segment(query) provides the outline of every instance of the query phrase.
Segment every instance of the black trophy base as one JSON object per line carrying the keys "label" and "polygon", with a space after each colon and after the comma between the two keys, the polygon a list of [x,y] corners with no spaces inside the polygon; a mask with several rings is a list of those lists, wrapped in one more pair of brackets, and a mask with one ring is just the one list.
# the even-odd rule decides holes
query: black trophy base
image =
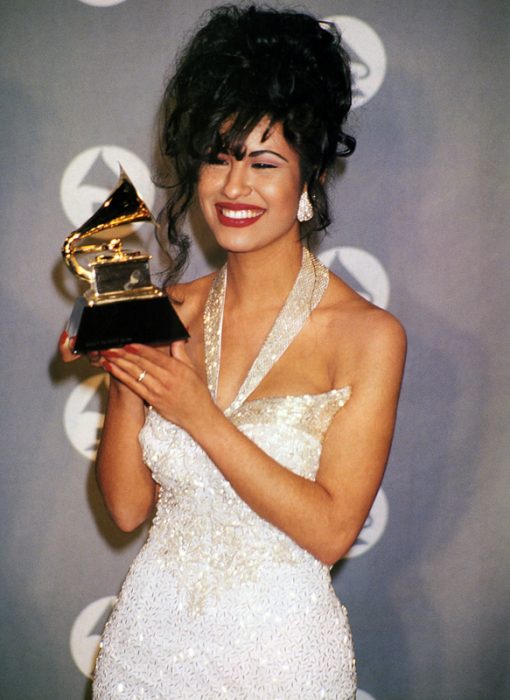
{"label": "black trophy base", "polygon": [[190,337],[166,296],[153,298],[139,298],[89,306],[83,296],[76,301],[68,326],[68,334],[76,337],[74,352],[78,354],[122,346],[129,343],[139,343],[155,345],[168,343]]}

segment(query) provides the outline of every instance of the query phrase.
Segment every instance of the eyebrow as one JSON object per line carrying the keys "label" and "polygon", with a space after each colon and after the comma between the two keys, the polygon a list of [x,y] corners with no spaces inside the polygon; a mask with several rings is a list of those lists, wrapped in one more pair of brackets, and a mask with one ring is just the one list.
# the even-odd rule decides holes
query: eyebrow
{"label": "eyebrow", "polygon": [[274,151],[267,149],[263,149],[261,150],[253,151],[249,153],[249,157],[257,157],[266,154],[271,154],[283,160],[283,161],[288,162],[288,161],[285,157],[278,153]]}

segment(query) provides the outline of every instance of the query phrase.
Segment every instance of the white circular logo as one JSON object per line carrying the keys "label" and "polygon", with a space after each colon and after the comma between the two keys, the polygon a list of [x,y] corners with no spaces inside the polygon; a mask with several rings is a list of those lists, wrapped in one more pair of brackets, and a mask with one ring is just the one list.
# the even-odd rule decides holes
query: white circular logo
{"label": "white circular logo", "polygon": [[357,689],[356,694],[356,700],[375,700],[375,698],[367,692],[360,689]]}
{"label": "white circular logo", "polygon": [[101,430],[104,422],[104,410],[108,378],[105,373],[92,375],[75,387],[69,396],[64,409],[64,427],[67,436],[74,448],[87,459],[94,460],[99,442]]}
{"label": "white circular logo", "polygon": [[79,0],[83,3],[91,6],[98,7],[107,7],[116,5],[120,4],[126,0]]}
{"label": "white circular logo", "polygon": [[368,517],[357,539],[349,551],[344,558],[350,559],[355,558],[364,554],[374,546],[381,538],[386,528],[388,519],[389,507],[387,498],[383,490],[380,489],[373,504]]}
{"label": "white circular logo", "polygon": [[345,246],[340,246],[323,251],[319,255],[320,260],[333,272],[369,301],[382,308],[387,308],[390,294],[390,285],[388,276],[383,266],[375,256],[360,248]]}
{"label": "white circular logo", "polygon": [[377,93],[385,78],[387,62],[385,48],[378,34],[366,23],[356,17],[341,15],[334,15],[324,18],[329,22],[334,23],[341,34],[346,49],[351,59],[351,69],[353,77],[353,108],[357,108],[367,102]]}
{"label": "white circular logo", "polygon": [[149,170],[145,164],[137,155],[126,149],[116,146],[95,146],[82,152],[73,159],[66,168],[62,177],[60,189],[61,202],[65,213],[75,228],[81,226],[102,204],[109,196],[119,176],[121,165],[130,177],[149,209],[153,206],[155,198],[155,189],[151,179]]}
{"label": "white circular logo", "polygon": [[70,647],[71,655],[76,665],[82,674],[90,678],[94,670],[95,663],[99,648],[100,638],[107,618],[116,599],[115,596],[108,596],[97,600],[90,604],[81,611],[73,624],[70,635]]}

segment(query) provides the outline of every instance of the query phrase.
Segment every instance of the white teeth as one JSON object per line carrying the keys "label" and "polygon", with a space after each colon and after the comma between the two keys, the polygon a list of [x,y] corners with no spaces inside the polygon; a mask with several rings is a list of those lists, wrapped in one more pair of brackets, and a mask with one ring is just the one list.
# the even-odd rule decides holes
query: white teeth
{"label": "white teeth", "polygon": [[222,211],[223,216],[234,219],[241,219],[254,218],[260,215],[261,211],[245,210],[232,210],[223,208]]}

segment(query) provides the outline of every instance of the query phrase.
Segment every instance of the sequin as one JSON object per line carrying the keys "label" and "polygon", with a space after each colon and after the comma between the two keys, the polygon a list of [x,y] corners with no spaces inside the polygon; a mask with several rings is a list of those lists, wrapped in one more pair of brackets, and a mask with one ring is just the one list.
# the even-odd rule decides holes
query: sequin
{"label": "sequin", "polygon": [[[94,698],[114,698],[122,686],[121,697],[186,700],[215,700],[220,697],[232,700],[315,700],[320,697],[343,700],[354,697],[356,681],[354,656],[346,610],[335,596],[327,567],[297,545],[292,539],[255,514],[240,498],[196,442],[186,433],[150,409],[140,438],[145,460],[161,488],[156,515],[147,541],[133,563],[104,632],[94,683]],[[324,435],[335,413],[350,399],[351,387],[338,388],[322,394],[263,398],[250,401],[249,396],[299,332],[327,288],[328,271],[304,249],[302,267],[291,292],[250,371],[226,415],[246,435],[283,466],[312,481],[317,472]],[[218,274],[210,292],[204,315],[206,366],[209,389],[215,397],[220,363],[222,314],[226,283],[226,268]]]}

